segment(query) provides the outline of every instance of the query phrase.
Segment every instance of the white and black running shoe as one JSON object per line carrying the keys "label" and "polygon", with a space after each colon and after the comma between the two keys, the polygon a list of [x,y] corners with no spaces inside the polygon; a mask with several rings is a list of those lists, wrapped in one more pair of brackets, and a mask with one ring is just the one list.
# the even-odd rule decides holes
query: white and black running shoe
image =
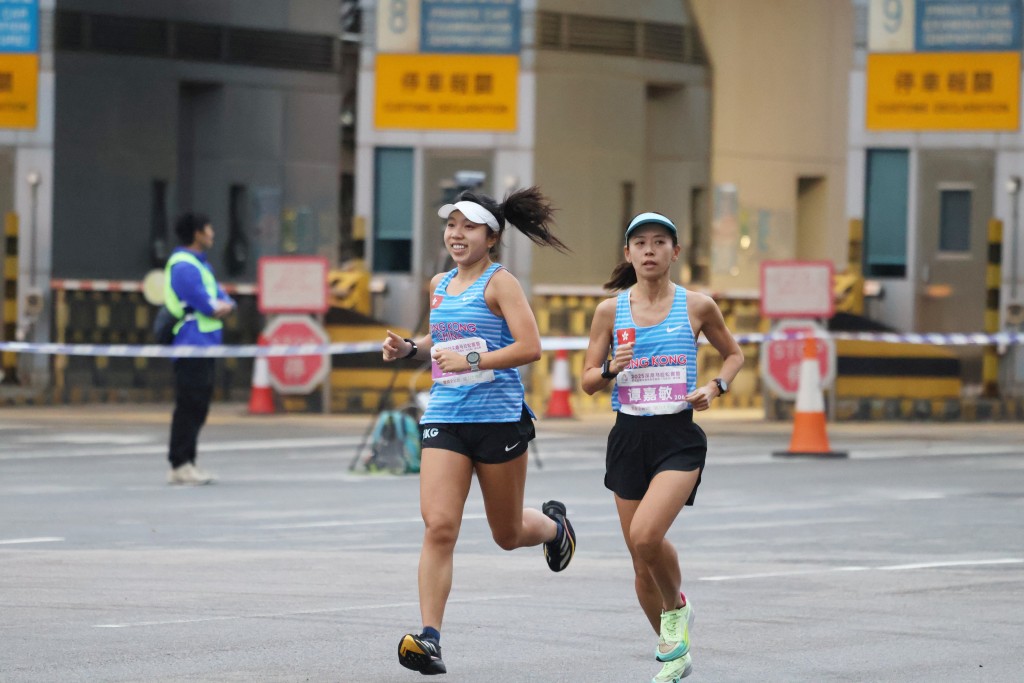
{"label": "white and black running shoe", "polygon": [[572,526],[567,518],[565,505],[558,501],[552,500],[543,504],[542,509],[543,514],[556,521],[564,531],[558,538],[544,544],[544,555],[550,569],[555,572],[560,572],[568,566],[574,555],[576,547],[576,536]]}

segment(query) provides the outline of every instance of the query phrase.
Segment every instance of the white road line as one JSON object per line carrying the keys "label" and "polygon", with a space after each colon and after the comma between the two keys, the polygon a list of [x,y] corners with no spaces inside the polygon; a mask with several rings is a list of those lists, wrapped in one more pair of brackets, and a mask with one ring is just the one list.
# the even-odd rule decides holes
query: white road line
{"label": "white road line", "polygon": [[21,436],[16,439],[16,443],[31,444],[49,444],[53,445],[62,444],[81,446],[111,445],[124,446],[150,444],[161,441],[156,435],[148,434],[129,435],[115,433],[93,432],[86,433],[70,432],[60,432]]}
{"label": "white road line", "polygon": [[786,577],[838,572],[910,570],[955,567],[988,566],[1024,563],[1024,558],[1003,558],[988,560],[970,560],[897,565],[870,567],[862,566],[827,567],[802,570],[745,574],[741,575],[699,577],[699,581],[728,581],[767,578]]}
{"label": "white road line", "polygon": [[[358,520],[339,520],[282,524],[273,524],[261,525],[256,528],[266,530],[289,530],[345,527],[396,524],[422,523],[422,518],[418,516],[403,518],[389,518]],[[485,514],[467,514],[462,516],[462,520],[470,520],[487,519]]]}
{"label": "white road line", "polygon": [[885,571],[924,569],[965,566],[997,565],[1006,564],[1017,564],[1024,563],[1024,559],[1018,558],[1007,558],[1003,559],[963,561],[956,561],[925,563],[918,563],[877,567],[876,569]]}
{"label": "white road line", "polygon": [[62,537],[34,537],[32,538],[10,539],[0,539],[0,545],[28,544],[35,543],[63,542],[66,539]]}
{"label": "white road line", "polygon": [[[255,441],[240,441],[203,443],[200,449],[204,452],[219,452],[281,450],[311,448],[322,448],[356,446],[362,442],[362,437],[329,437],[278,439],[267,439]],[[0,453],[0,460],[26,460],[50,458],[113,456],[132,456],[167,453],[167,444],[148,446],[117,446],[88,448],[75,450],[68,449],[14,453]]]}
{"label": "white road line", "polygon": [[[369,605],[349,606],[345,607],[272,613],[263,613],[247,615],[230,615],[187,619],[110,624],[94,624],[93,628],[126,628],[152,626],[189,624],[220,621],[251,619],[261,619],[346,612],[366,610],[373,610],[414,607],[418,606],[419,602],[403,602]],[[475,603],[492,601],[529,599],[530,595],[497,595],[477,598],[454,598],[448,600],[448,604],[457,603]]]}

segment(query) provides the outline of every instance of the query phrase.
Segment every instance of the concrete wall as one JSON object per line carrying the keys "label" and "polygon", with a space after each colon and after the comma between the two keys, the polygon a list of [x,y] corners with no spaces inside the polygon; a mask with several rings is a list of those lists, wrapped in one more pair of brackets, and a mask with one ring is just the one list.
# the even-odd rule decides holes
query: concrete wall
{"label": "concrete wall", "polygon": [[[169,182],[167,212],[169,223],[180,210],[193,209],[209,214],[219,237],[210,258],[219,275],[225,277],[224,254],[228,239],[230,186],[241,185],[277,206],[275,224],[282,213],[293,216],[300,229],[299,252],[317,252],[335,260],[337,239],[340,93],[338,75],[63,51],[56,54],[55,175],[53,276],[67,278],[138,279],[154,266],[151,256],[151,185],[156,178]],[[134,3],[131,11],[167,18],[330,33],[338,18],[336,2],[280,2],[232,2]],[[246,230],[251,252],[247,267],[230,279],[254,281],[256,258],[263,253],[278,253],[281,226],[261,227],[254,208],[247,205]],[[61,9],[120,12],[125,3],[79,2],[61,3]]]}
{"label": "concrete wall", "polygon": [[[626,57],[539,50],[536,54],[537,94],[535,156],[536,179],[559,207],[559,234],[573,251],[570,268],[565,257],[550,250],[534,250],[533,283],[548,285],[598,286],[607,280],[614,266],[622,259],[623,233],[630,216],[649,209],[669,215],[679,227],[684,248],[689,244],[691,189],[709,185],[710,121],[710,92],[708,71],[704,66]],[[566,0],[539,1],[538,10],[573,13],[627,20],[683,24],[692,23],[685,3],[678,0],[651,0],[624,5],[613,1],[588,2],[585,6]],[[682,271],[677,276],[688,279]]]}
{"label": "concrete wall", "polygon": [[[719,233],[716,249],[736,249],[735,272],[719,266],[711,277],[715,289],[753,288],[758,284],[760,259],[806,257],[834,260],[840,270],[846,261],[848,229],[844,210],[847,114],[847,75],[851,66],[854,17],[850,3],[834,0],[728,0],[690,0],[707,49],[713,72],[713,132],[712,171],[715,184],[734,183],[738,193],[741,222],[745,222],[751,239],[749,249],[736,248],[735,239],[726,242]],[[823,177],[827,220],[816,233],[805,232],[797,245],[798,182],[801,177]]]}
{"label": "concrete wall", "polygon": [[[566,268],[564,257],[546,250],[535,251],[533,274],[535,283],[600,285],[607,279],[616,263],[622,259],[622,237],[628,217],[645,210],[662,211],[675,220],[685,237],[688,223],[690,188],[708,183],[707,88],[704,70],[699,67],[615,57],[538,52],[535,164],[537,180],[560,208],[558,232],[573,250],[572,268]],[[624,199],[624,182],[634,185],[632,207]],[[661,94],[648,95],[649,86],[657,84]]]}

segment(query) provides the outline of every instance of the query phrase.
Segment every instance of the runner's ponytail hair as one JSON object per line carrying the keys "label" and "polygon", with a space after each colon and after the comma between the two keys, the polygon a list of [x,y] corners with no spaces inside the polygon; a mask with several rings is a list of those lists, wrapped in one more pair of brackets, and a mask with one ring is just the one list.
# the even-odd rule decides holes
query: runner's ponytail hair
{"label": "runner's ponytail hair", "polygon": [[518,190],[508,194],[500,205],[492,198],[486,195],[465,191],[460,194],[456,201],[470,201],[481,205],[493,214],[499,223],[498,235],[499,241],[506,227],[506,221],[539,246],[550,246],[563,253],[570,252],[569,248],[551,232],[554,210],[548,199],[540,191],[537,186]]}
{"label": "runner's ponytail hair", "polygon": [[634,266],[628,261],[621,261],[615,268],[609,280],[603,285],[605,289],[612,291],[618,291],[627,289],[637,283],[637,275]]}

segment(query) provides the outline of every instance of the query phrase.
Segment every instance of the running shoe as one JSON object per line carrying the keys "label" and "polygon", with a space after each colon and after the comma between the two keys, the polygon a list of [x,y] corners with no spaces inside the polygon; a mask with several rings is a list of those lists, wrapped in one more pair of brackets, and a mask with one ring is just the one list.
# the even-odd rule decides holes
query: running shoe
{"label": "running shoe", "polygon": [[551,500],[543,504],[542,509],[543,514],[560,524],[564,531],[561,535],[561,539],[557,539],[544,543],[544,555],[549,568],[555,572],[560,572],[568,566],[574,555],[576,546],[576,536],[572,526],[567,518],[565,505],[559,501]]}
{"label": "running shoe", "polygon": [[399,643],[398,654],[400,665],[425,675],[443,674],[447,672],[446,667],[441,657],[441,646],[433,640],[424,638],[420,635],[406,634]]}
{"label": "running shoe", "polygon": [[660,672],[652,679],[651,683],[678,683],[684,678],[688,676],[692,673],[692,662],[690,654],[686,654],[679,658],[672,661],[666,662]]}
{"label": "running shoe", "polygon": [[689,652],[690,644],[690,628],[694,619],[694,613],[691,604],[688,600],[685,606],[677,609],[661,612],[661,619],[659,645],[655,652],[657,661],[668,662],[684,657]]}

